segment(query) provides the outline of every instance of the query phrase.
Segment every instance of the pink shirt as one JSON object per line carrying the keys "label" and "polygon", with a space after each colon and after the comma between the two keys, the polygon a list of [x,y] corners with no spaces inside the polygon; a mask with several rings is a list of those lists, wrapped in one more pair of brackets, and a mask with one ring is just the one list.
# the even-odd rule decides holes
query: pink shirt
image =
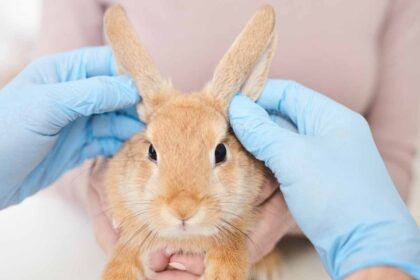
{"label": "pink shirt", "polygon": [[[150,51],[163,73],[172,79],[178,89],[187,91],[199,88],[210,78],[217,63],[254,11],[264,3],[269,3],[275,7],[277,15],[278,47],[270,74],[271,78],[296,80],[330,97],[363,114],[369,121],[377,144],[395,183],[403,197],[407,197],[415,148],[420,92],[420,0],[264,0],[219,0],[205,1],[183,0],[120,0],[121,4],[126,8],[143,43]],[[45,0],[40,49],[42,53],[57,52],[92,45],[104,44],[102,25],[103,12],[112,1],[98,0]]]}

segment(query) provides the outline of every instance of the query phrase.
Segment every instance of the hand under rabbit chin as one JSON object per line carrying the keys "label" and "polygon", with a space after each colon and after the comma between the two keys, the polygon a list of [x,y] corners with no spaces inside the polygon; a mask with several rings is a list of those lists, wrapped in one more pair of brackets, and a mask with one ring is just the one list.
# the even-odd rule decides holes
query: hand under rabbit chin
{"label": "hand under rabbit chin", "polygon": [[[280,239],[289,233],[296,233],[297,227],[286,206],[283,196],[279,190],[278,184],[274,177],[269,176],[266,181],[260,194],[255,203],[259,208],[261,212],[261,217],[258,221],[258,224],[250,234],[250,239],[248,243],[249,252],[249,256],[251,263],[256,263],[272,250]],[[88,212],[93,225],[95,237],[100,246],[105,250],[106,254],[111,254],[118,239],[118,225],[113,223],[104,200],[103,176],[108,162],[104,159],[97,159],[92,167],[88,191]],[[149,280],[180,279],[199,279],[204,271],[204,261],[202,255],[182,254],[169,254],[163,251],[153,253],[150,257],[150,261],[151,269],[157,273]]]}

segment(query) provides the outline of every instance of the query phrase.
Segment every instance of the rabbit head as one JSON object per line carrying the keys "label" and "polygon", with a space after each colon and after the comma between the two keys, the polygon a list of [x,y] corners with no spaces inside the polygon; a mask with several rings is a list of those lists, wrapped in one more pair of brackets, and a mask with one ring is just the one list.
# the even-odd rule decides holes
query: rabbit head
{"label": "rabbit head", "polygon": [[264,165],[245,151],[233,134],[227,118],[227,109],[232,97],[239,92],[255,100],[261,92],[268,74],[270,64],[275,48],[276,38],[274,10],[269,6],[264,6],[250,20],[216,68],[213,77],[201,91],[187,94],[178,91],[172,87],[171,82],[162,77],[152,59],[137,37],[123,9],[119,6],[113,6],[107,12],[105,18],[105,31],[121,70],[131,76],[142,97],[138,110],[141,120],[147,123],[147,129],[131,138],[111,161],[107,177],[107,197],[116,219],[129,224],[145,225],[144,229],[163,237],[204,236],[213,236],[225,232],[234,232],[246,226],[247,218],[252,216],[252,203],[256,199],[265,177]]}

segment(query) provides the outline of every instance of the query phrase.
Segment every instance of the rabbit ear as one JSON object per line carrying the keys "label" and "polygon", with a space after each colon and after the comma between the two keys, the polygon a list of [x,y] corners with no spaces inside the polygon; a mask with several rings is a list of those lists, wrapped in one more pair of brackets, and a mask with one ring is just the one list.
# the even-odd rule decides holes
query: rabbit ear
{"label": "rabbit ear", "polygon": [[240,92],[254,100],[257,99],[263,87],[268,75],[271,60],[275,51],[276,43],[275,16],[274,10],[271,6],[267,5],[258,10],[250,20],[234,42],[216,68],[213,78],[206,86],[206,90],[216,96],[224,107],[226,109],[233,95]]}
{"label": "rabbit ear", "polygon": [[124,9],[119,5],[113,5],[106,12],[104,18],[105,33],[115,55],[119,69],[120,70],[129,74],[133,79],[142,97],[140,109],[140,117],[146,122],[149,115],[162,101],[165,97],[165,91],[173,86],[170,82],[162,78],[156,66],[148,52],[140,42],[132,26]]}

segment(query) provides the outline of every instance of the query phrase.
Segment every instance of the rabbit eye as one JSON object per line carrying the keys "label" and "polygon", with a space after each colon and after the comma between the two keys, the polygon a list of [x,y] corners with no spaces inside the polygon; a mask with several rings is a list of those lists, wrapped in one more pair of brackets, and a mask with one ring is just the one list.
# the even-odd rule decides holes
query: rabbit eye
{"label": "rabbit eye", "polygon": [[215,160],[216,164],[222,162],[226,159],[226,155],[227,153],[226,148],[224,144],[218,144],[215,150]]}
{"label": "rabbit eye", "polygon": [[157,161],[157,154],[155,149],[154,148],[152,144],[150,144],[148,152],[149,158],[154,161]]}

